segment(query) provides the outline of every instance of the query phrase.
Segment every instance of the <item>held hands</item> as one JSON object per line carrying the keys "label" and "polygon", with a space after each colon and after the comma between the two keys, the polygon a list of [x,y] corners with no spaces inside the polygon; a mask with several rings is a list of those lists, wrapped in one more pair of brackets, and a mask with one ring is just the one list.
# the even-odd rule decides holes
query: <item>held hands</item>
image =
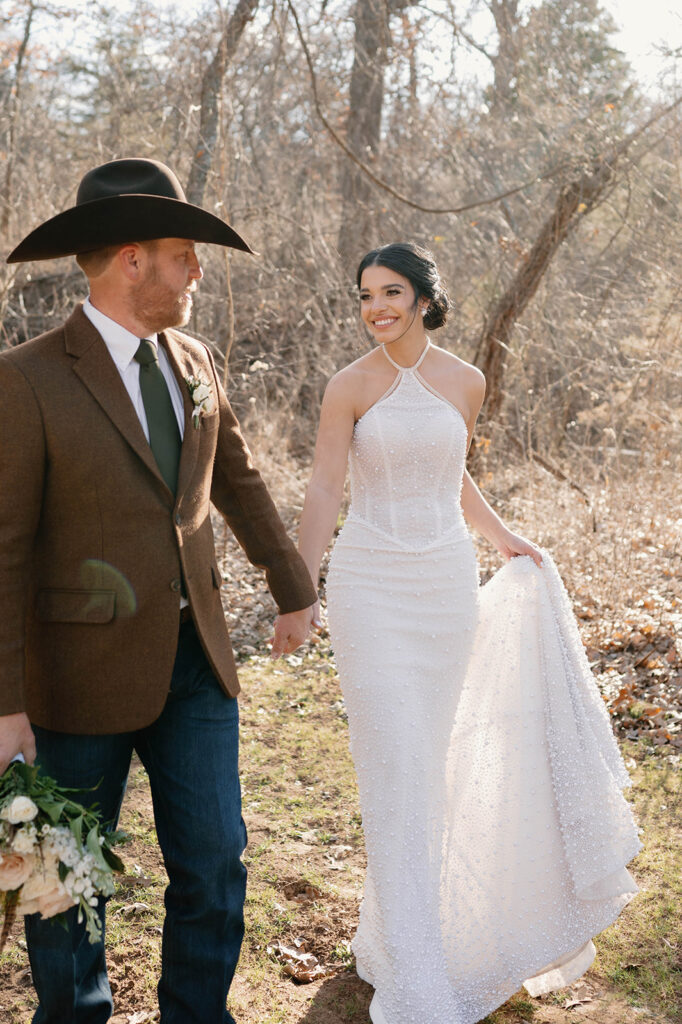
{"label": "held hands", "polygon": [[21,753],[28,764],[33,764],[36,754],[36,749],[34,735],[28,718],[25,713],[18,713],[9,715],[0,716],[0,776],[4,773],[12,759]]}
{"label": "held hands", "polygon": [[321,627],[320,606],[319,601],[313,605],[299,611],[279,615],[276,619],[270,657],[274,659],[286,654],[290,654],[305,642],[311,627],[317,628]]}
{"label": "held hands", "polygon": [[542,567],[542,556],[540,550],[534,545],[521,536],[506,531],[502,538],[496,545],[499,551],[507,561],[513,557],[527,555],[532,558],[535,563],[538,567]]}

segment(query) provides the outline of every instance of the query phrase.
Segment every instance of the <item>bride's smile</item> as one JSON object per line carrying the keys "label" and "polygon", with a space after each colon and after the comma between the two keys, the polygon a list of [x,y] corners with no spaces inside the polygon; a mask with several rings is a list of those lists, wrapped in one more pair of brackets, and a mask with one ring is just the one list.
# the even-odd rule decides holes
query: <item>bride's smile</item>
{"label": "bride's smile", "polygon": [[426,307],[420,303],[409,280],[395,271],[379,266],[365,268],[360,291],[360,306],[362,320],[376,341],[382,344],[389,344],[401,340],[409,346],[411,342],[418,343],[419,350],[424,346],[424,330],[421,312]]}

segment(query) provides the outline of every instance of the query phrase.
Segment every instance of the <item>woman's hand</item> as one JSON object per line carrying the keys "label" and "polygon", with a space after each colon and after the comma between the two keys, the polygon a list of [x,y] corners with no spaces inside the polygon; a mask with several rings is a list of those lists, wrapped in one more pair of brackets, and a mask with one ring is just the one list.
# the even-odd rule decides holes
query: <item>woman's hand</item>
{"label": "woman's hand", "polygon": [[496,545],[499,551],[506,560],[514,557],[526,555],[532,558],[537,566],[541,568],[542,562],[542,556],[540,550],[533,544],[524,538],[509,531],[505,531],[505,533],[501,539]]}

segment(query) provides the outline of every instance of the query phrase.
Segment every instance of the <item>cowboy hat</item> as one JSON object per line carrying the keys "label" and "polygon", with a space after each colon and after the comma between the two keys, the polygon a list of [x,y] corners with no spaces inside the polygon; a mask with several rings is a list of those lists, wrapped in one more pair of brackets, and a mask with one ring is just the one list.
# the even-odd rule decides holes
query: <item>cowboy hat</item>
{"label": "cowboy hat", "polygon": [[135,158],[114,160],[89,171],[81,180],[75,206],[51,218],[32,231],[7,257],[8,263],[45,260],[92,251],[106,246],[169,237],[176,237],[221,245],[252,253],[250,246],[223,220],[188,202],[178,179],[168,167],[155,160]]}

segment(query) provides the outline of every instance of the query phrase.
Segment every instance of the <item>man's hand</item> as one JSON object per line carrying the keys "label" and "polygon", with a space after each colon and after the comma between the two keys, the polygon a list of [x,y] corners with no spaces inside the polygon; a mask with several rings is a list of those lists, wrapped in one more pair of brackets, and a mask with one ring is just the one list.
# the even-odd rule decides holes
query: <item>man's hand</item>
{"label": "man's hand", "polygon": [[312,624],[316,625],[319,618],[319,603],[301,610],[277,616],[274,629],[274,636],[271,648],[271,658],[276,658],[294,651],[305,642]]}
{"label": "man's hand", "polygon": [[4,773],[10,763],[18,754],[22,753],[27,764],[33,764],[36,756],[35,738],[28,717],[25,713],[0,716],[0,775]]}

